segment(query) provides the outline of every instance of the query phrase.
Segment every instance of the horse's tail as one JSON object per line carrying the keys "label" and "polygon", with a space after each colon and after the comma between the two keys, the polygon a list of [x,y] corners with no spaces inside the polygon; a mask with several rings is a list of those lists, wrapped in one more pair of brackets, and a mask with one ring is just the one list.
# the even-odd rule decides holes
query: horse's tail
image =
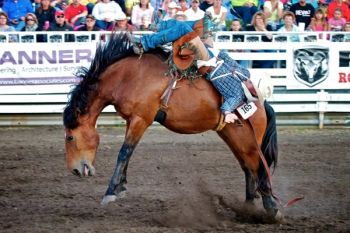
{"label": "horse's tail", "polygon": [[[261,150],[266,161],[268,168],[273,164],[275,169],[277,162],[278,156],[277,135],[276,122],[275,113],[272,107],[265,100],[264,105],[265,109],[267,118],[267,125],[263,140],[261,147]],[[271,193],[272,191],[271,182],[271,178],[268,174],[267,168],[264,166],[263,161],[260,161],[260,165],[258,171],[258,175],[259,179],[258,184],[258,190],[263,193]]]}
{"label": "horse's tail", "polygon": [[274,110],[271,105],[266,102],[265,100],[264,105],[265,109],[267,118],[267,125],[265,133],[261,147],[261,150],[264,156],[269,167],[273,164],[275,169],[277,164],[278,156],[277,134],[276,123],[276,119]]}

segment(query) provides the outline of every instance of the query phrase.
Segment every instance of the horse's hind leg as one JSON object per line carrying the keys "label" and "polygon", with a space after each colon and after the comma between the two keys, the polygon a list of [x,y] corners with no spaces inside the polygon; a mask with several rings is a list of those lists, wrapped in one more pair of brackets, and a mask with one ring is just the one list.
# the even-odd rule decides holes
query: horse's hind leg
{"label": "horse's hind leg", "polygon": [[254,204],[254,200],[257,196],[256,191],[256,181],[254,177],[249,169],[245,167],[242,167],[242,171],[243,170],[245,175],[246,189],[246,202],[250,204]]}
{"label": "horse's hind leg", "polygon": [[115,201],[120,194],[127,190],[124,185],[126,184],[126,173],[128,164],[132,154],[137,144],[141,138],[143,134],[149,125],[149,123],[137,116],[132,118],[129,122],[127,126],[126,135],[124,142],[120,150],[118,155],[115,169],[111,179],[104,197],[101,203],[106,204],[109,202]]}
{"label": "horse's hind leg", "polygon": [[238,160],[246,176],[246,202],[252,202],[255,196],[255,189],[257,181],[264,180],[264,182],[259,182],[258,185],[259,190],[265,190],[262,192],[264,208],[269,215],[275,218],[278,211],[276,203],[272,196],[271,187],[265,181],[264,177],[259,177],[259,168],[263,169],[259,153],[262,153],[258,144],[256,140],[255,134],[252,128],[249,123],[245,121],[244,126],[240,127],[235,125],[227,125],[222,131],[218,132],[219,136],[223,139],[230,148]]}

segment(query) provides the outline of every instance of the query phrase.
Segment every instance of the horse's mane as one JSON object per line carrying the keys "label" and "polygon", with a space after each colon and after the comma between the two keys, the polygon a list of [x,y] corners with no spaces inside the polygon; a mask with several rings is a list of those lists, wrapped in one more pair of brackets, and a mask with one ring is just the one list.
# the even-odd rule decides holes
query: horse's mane
{"label": "horse's mane", "polygon": [[78,126],[77,116],[86,114],[87,108],[89,101],[89,96],[90,92],[96,89],[99,79],[100,75],[111,65],[116,62],[124,58],[133,54],[133,50],[127,37],[125,33],[112,33],[107,43],[100,43],[96,50],[95,56],[89,68],[82,67],[77,71],[76,76],[82,79],[69,94],[69,99],[66,107],[63,114],[63,123],[66,128],[73,129]]}

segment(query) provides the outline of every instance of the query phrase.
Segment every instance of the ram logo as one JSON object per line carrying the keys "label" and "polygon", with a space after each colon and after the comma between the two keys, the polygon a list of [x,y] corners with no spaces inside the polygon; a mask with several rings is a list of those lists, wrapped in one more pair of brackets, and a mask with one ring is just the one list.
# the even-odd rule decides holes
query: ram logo
{"label": "ram logo", "polygon": [[294,76],[298,81],[310,87],[312,87],[320,83],[325,80],[328,76],[329,70],[329,50],[325,48],[304,48],[302,49],[298,49],[294,51],[294,71],[293,69]]}

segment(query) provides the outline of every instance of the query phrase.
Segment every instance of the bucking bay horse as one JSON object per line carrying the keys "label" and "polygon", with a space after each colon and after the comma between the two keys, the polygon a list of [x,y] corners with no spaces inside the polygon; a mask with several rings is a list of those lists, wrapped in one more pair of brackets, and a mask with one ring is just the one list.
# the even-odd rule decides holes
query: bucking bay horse
{"label": "bucking bay horse", "polygon": [[[118,114],[127,122],[124,141],[117,157],[116,166],[102,201],[103,204],[116,200],[126,189],[128,164],[134,150],[147,128],[156,120],[170,130],[182,134],[195,134],[216,129],[222,115],[220,111],[221,97],[209,81],[203,78],[190,80],[182,79],[177,82],[177,88],[173,92],[165,110],[159,115],[162,103],[161,97],[169,85],[169,78],[165,75],[168,69],[168,65],[161,56],[161,52],[156,50],[143,54],[141,58],[134,54],[131,46],[125,34],[113,34],[108,42],[98,46],[90,68],[82,68],[77,75],[82,79],[70,93],[70,97],[64,112],[65,140],[66,160],[68,169],[74,174],[80,176],[91,176],[95,174],[94,164],[99,140],[99,136],[96,127],[97,118],[106,106],[113,105]],[[242,120],[240,124],[226,124],[224,128],[217,132],[236,157],[245,175],[246,185],[246,202],[253,202],[258,190],[261,194],[264,208],[271,217],[276,218],[282,216],[273,197],[268,172],[264,163],[269,167],[277,163],[277,140],[275,118],[275,114],[271,106],[266,102],[262,103],[256,102],[258,109],[248,120]]]}

